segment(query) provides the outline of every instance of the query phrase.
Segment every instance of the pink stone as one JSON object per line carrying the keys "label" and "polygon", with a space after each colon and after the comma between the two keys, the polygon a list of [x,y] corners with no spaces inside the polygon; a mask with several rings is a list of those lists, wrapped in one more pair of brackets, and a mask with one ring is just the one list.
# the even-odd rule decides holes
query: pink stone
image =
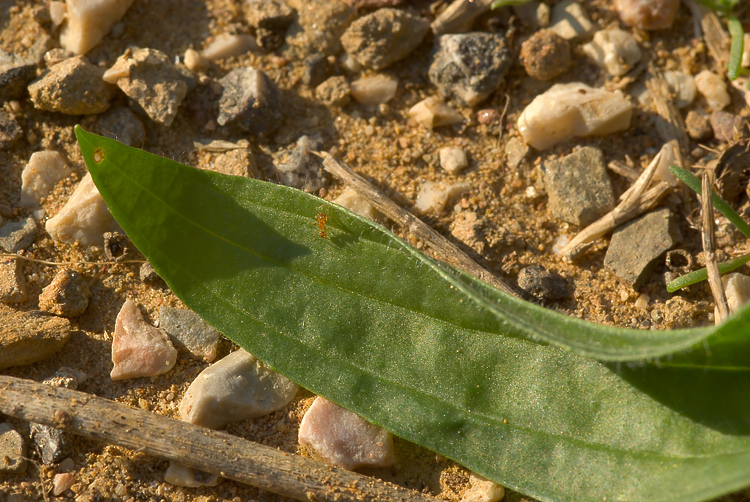
{"label": "pink stone", "polygon": [[321,397],[317,397],[302,419],[299,432],[299,441],[301,445],[309,445],[328,463],[351,470],[363,467],[386,467],[394,464],[396,460],[393,445],[392,435],[383,429],[369,423],[356,414]]}
{"label": "pink stone", "polygon": [[166,333],[148,324],[143,318],[135,303],[127,299],[117,317],[112,346],[112,359],[114,366],[110,376],[114,380],[160,375],[167,372],[174,366],[177,356],[177,351],[172,345]]}
{"label": "pink stone", "polygon": [[624,23],[629,26],[633,26],[645,30],[669,29],[672,25],[679,5],[679,0],[614,0],[615,7]]}
{"label": "pink stone", "polygon": [[57,497],[73,486],[75,479],[73,475],[69,473],[59,473],[54,476],[53,481],[53,495]]}

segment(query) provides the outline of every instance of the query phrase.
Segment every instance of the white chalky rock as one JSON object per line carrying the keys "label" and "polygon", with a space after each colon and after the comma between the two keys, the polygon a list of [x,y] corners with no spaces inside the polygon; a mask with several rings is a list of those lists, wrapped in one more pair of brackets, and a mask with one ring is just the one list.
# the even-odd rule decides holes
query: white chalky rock
{"label": "white chalky rock", "polygon": [[177,351],[172,345],[166,333],[148,324],[132,300],[126,300],[116,319],[112,345],[112,359],[114,366],[110,374],[111,380],[118,380],[141,377],[156,376],[167,372],[174,366],[177,358]]}
{"label": "white chalky rock", "polygon": [[352,470],[363,467],[386,467],[394,464],[396,460],[393,445],[392,435],[387,431],[368,422],[359,416],[321,397],[316,397],[301,421],[299,433],[299,444],[311,446],[320,457],[330,464]]}
{"label": "white chalky rock", "polygon": [[218,475],[194,469],[174,461],[171,461],[164,476],[164,481],[172,485],[191,488],[204,487],[215,487],[222,481]]}
{"label": "white chalky rock", "polygon": [[553,7],[551,12],[550,29],[565,39],[571,40],[581,38],[590,34],[595,28],[585,11],[583,6],[575,0],[564,0]]}
{"label": "white chalky rock", "polygon": [[33,207],[39,204],[41,199],[48,195],[57,182],[71,174],[71,171],[60,153],[56,151],[40,151],[32,154],[27,164],[22,173],[21,205],[25,207]]}
{"label": "white chalky rock", "polygon": [[207,60],[214,61],[240,55],[252,50],[257,50],[258,48],[255,38],[250,35],[228,34],[224,33],[216,36],[201,52],[201,56]]}
{"label": "white chalky rock", "polygon": [[417,196],[413,209],[416,214],[421,215],[429,214],[438,215],[444,210],[449,201],[457,197],[470,190],[471,185],[467,183],[459,183],[447,186],[434,182],[425,182],[422,186]]}
{"label": "white chalky rock", "polygon": [[750,277],[740,273],[731,273],[723,276],[722,278],[729,307],[731,313],[738,311],[750,298]]}
{"label": "white chalky rock", "polygon": [[109,32],[113,25],[121,19],[132,4],[134,0],[66,0],[66,20],[62,27],[60,35],[60,45],[65,49],[79,55],[85,54],[100,42]]}
{"label": "white chalky rock", "polygon": [[76,188],[72,196],[62,209],[53,217],[46,222],[46,230],[55,240],[71,244],[76,242],[86,246],[103,245],[103,233],[110,231],[117,231],[119,227],[109,212],[104,200],[99,193],[89,173],[88,172]]}
{"label": "white chalky rock", "polygon": [[351,94],[357,102],[366,106],[375,106],[389,101],[395,96],[398,86],[398,79],[387,75],[376,75],[374,76],[361,78],[352,82],[350,86],[350,90]]}
{"label": "white chalky rock", "polygon": [[593,40],[582,47],[584,53],[598,65],[614,76],[621,76],[628,72],[641,58],[641,52],[637,42],[631,34],[623,30],[614,29],[612,30],[601,30],[595,33]]}
{"label": "white chalky rock", "polygon": [[179,406],[181,419],[194,424],[219,430],[231,422],[263,416],[285,407],[294,397],[298,390],[298,385],[270,369],[252,355],[241,349],[230,354],[203,371],[190,385]]}
{"label": "white chalky rock", "polygon": [[670,92],[674,94],[675,98],[675,103],[678,108],[685,108],[691,104],[694,100],[697,92],[695,80],[691,75],[678,71],[665,71],[663,75],[668,85]]}
{"label": "white chalky rock", "polygon": [[332,201],[338,204],[360,216],[373,220],[377,218],[378,214],[375,208],[363,197],[354,190],[348,187],[342,193],[342,194]]}
{"label": "white chalky rock", "polygon": [[461,502],[499,502],[504,498],[505,492],[502,486],[475,474],[470,474],[469,479],[470,487],[464,493]]}
{"label": "white chalky rock", "polygon": [[425,99],[416,104],[408,110],[408,114],[411,118],[425,127],[431,129],[444,125],[448,125],[461,122],[465,119],[460,113],[448,105],[438,97],[433,96]]}
{"label": "white chalky rock", "polygon": [[714,111],[723,109],[731,103],[731,98],[728,92],[726,84],[722,77],[708,70],[702,70],[694,79],[697,90],[704,96],[710,110]]}
{"label": "white chalky rock", "polygon": [[468,165],[468,159],[466,153],[462,148],[456,147],[444,147],[439,150],[439,158],[441,167],[451,174],[455,174],[466,168]]}
{"label": "white chalky rock", "polygon": [[524,109],[517,122],[518,129],[525,141],[540,151],[570,138],[597,135],[603,135],[625,130],[629,127],[632,114],[632,103],[619,91],[610,92],[590,87],[582,83],[575,82],[563,84],[555,84],[546,92],[538,96]]}

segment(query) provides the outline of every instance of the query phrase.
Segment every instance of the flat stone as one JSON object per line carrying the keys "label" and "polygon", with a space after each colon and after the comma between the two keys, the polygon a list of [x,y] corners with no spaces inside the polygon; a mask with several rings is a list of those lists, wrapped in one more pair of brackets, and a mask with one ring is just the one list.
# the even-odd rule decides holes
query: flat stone
{"label": "flat stone", "polygon": [[274,158],[274,167],[280,179],[281,183],[312,193],[316,192],[325,185],[325,176],[321,160],[310,152],[321,149],[322,142],[318,136],[305,136],[300,137],[294,145],[279,152]]}
{"label": "flat stone", "polygon": [[98,118],[95,126],[99,134],[116,140],[129,146],[136,147],[144,147],[147,138],[145,128],[143,124],[136,114],[126,107],[115,107]]}
{"label": "flat stone", "polygon": [[172,345],[166,333],[148,324],[132,300],[126,300],[116,319],[112,345],[112,359],[114,366],[110,374],[111,380],[116,380],[161,375],[171,370],[177,360],[177,351]]}
{"label": "flat stone", "polygon": [[58,152],[53,150],[47,150],[33,153],[23,171],[21,177],[22,181],[21,196],[21,205],[25,207],[34,207],[40,204],[42,198],[47,196],[58,182],[71,174],[72,172],[62,155]]}
{"label": "flat stone", "polygon": [[522,44],[520,56],[525,70],[529,76],[538,80],[545,81],[552,80],[567,71],[571,64],[571,50],[569,41],[548,28],[536,32]]}
{"label": "flat stone", "polygon": [[36,77],[36,71],[37,65],[33,62],[22,57],[0,49],[0,103],[2,102],[21,98],[25,94],[27,85]]}
{"label": "flat stone", "polygon": [[21,138],[23,131],[21,127],[13,116],[4,110],[0,110],[0,149],[6,149],[13,145],[17,140]]}
{"label": "flat stone", "polygon": [[286,31],[289,26],[295,19],[295,12],[282,0],[247,0],[245,3],[248,23],[255,29],[257,45],[267,51],[275,50],[283,44]]}
{"label": "flat stone", "polygon": [[282,117],[280,104],[281,92],[277,86],[263,71],[248,67],[234,68],[218,82],[224,87],[219,103],[220,112],[217,121],[220,126],[235,122],[241,127],[254,134],[265,134],[273,132],[280,124]]}
{"label": "flat stone", "polygon": [[414,50],[420,43],[429,30],[430,24],[428,20],[411,14],[403,10],[391,8],[381,8],[352,22],[341,38],[341,42],[345,50],[357,63],[366,68],[376,70],[381,70],[404,58]]}
{"label": "flat stone", "polygon": [[543,163],[545,187],[549,197],[548,207],[549,211],[554,217],[582,227],[592,223],[614,208],[615,199],[610,180],[605,166],[603,154],[598,148],[590,147],[585,147],[577,150],[561,159]]}
{"label": "flat stone", "polygon": [[501,84],[511,64],[511,57],[504,39],[496,35],[482,32],[473,32],[464,34],[450,34],[441,36],[436,39],[431,56],[431,62],[428,73],[429,79],[438,89],[443,96],[455,99],[465,105],[474,106],[478,104],[495,91]]}
{"label": "flat stone", "polygon": [[550,28],[552,30],[565,39],[572,40],[583,38],[593,33],[595,28],[584,9],[583,5],[573,0],[564,0],[553,7],[551,11]]}
{"label": "flat stone", "polygon": [[27,467],[26,456],[26,446],[22,435],[15,430],[11,424],[4,423],[0,425],[0,473],[13,474],[25,473]]}
{"label": "flat stone", "polygon": [[626,283],[637,289],[648,279],[658,258],[680,241],[682,237],[673,219],[669,209],[663,208],[649,213],[615,231],[605,257],[604,264]]}
{"label": "flat stone", "polygon": [[194,357],[211,363],[216,359],[219,341],[222,336],[220,332],[208,324],[196,313],[191,310],[160,306],[159,311],[159,327],[166,332],[177,347],[187,350]]}
{"label": "flat stone", "polygon": [[18,311],[0,304],[0,324],[3,328],[0,332],[0,369],[29,364],[46,359],[61,349],[68,340],[71,333],[71,325],[69,320],[38,311]]}
{"label": "flat stone", "polygon": [[341,48],[341,37],[356,16],[356,10],[341,0],[287,0],[288,6],[297,11],[297,17],[287,30],[287,42],[290,47],[291,52],[297,54],[297,59],[302,59],[313,54],[321,54],[327,56],[337,54]]}
{"label": "flat stone", "polygon": [[368,422],[359,416],[332,402],[318,396],[305,414],[300,424],[299,444],[311,446],[320,457],[329,464],[351,470],[366,467],[385,467],[393,465],[396,461],[392,436],[389,432]]}
{"label": "flat stone", "polygon": [[43,76],[32,83],[28,88],[31,100],[36,108],[46,111],[75,115],[96,114],[106,111],[110,106],[113,95],[113,89],[102,80],[102,72],[100,68],[89,63],[87,59],[81,56],[77,56],[63,61],[51,67]]}
{"label": "flat stone", "polygon": [[718,110],[711,113],[709,117],[709,121],[715,137],[718,141],[725,142],[736,142],[748,137],[748,122],[743,117],[724,111]]}
{"label": "flat stone", "polygon": [[5,303],[17,303],[24,302],[27,298],[26,280],[21,267],[21,260],[13,258],[0,258],[0,302]]}
{"label": "flat stone", "polygon": [[37,236],[37,227],[36,223],[32,217],[28,217],[22,220],[14,222],[6,222],[0,229],[0,248],[8,253],[17,253],[28,248],[35,240]]}
{"label": "flat stone", "polygon": [[79,316],[85,311],[88,306],[91,295],[87,282],[79,273],[70,269],[62,268],[55,276],[52,282],[46,287],[42,291],[39,297],[39,308],[47,312],[64,317],[71,318]]}
{"label": "flat stone", "polygon": [[185,394],[179,408],[181,419],[194,424],[215,429],[220,429],[233,422],[263,416],[285,407],[294,397],[298,390],[298,385],[270,369],[252,355],[241,349],[230,354],[203,371],[191,384]]}
{"label": "flat stone", "polygon": [[132,4],[134,0],[66,0],[67,16],[60,33],[60,45],[65,49],[80,55],[85,54],[99,43],[110,31],[115,24],[120,21]]}
{"label": "flat stone", "polygon": [[561,299],[568,296],[568,287],[565,279],[555,273],[550,272],[540,265],[532,265],[521,270],[518,275],[518,286],[527,293],[538,300],[543,301],[553,301]]}

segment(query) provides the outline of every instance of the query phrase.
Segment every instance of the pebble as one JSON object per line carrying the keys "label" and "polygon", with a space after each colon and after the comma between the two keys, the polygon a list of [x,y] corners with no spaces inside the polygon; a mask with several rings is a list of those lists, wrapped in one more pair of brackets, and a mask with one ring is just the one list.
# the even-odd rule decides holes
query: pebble
{"label": "pebble", "polygon": [[316,87],[315,91],[315,95],[318,100],[331,106],[343,107],[351,101],[351,88],[345,76],[332,76]]}
{"label": "pebble", "polygon": [[524,68],[529,76],[541,81],[551,80],[567,71],[571,63],[570,43],[552,30],[543,29],[536,32],[522,44],[520,55]]}
{"label": "pebble", "polygon": [[551,11],[550,28],[552,30],[565,39],[572,40],[583,38],[590,35],[596,28],[589,18],[582,5],[575,0],[564,0],[553,7]]}
{"label": "pebble", "polygon": [[671,213],[667,207],[649,213],[618,229],[613,233],[610,245],[605,256],[604,265],[610,269],[625,282],[637,290],[643,283],[647,281],[659,257],[682,239],[680,232],[673,220]]}
{"label": "pebble", "polygon": [[165,283],[160,276],[156,272],[150,262],[147,262],[140,266],[139,273],[139,279],[143,282],[147,284],[156,285],[161,285]]}
{"label": "pebble", "polygon": [[437,215],[441,214],[450,201],[467,192],[471,189],[470,183],[459,183],[448,185],[436,182],[427,181],[423,183],[418,193],[417,198],[412,209],[417,215],[424,215],[428,214]]}
{"label": "pebble", "polygon": [[287,0],[287,4],[299,14],[287,30],[287,43],[299,56],[299,60],[313,54],[334,55],[341,51],[341,37],[356,16],[356,10],[342,0]]}
{"label": "pebble", "polygon": [[295,18],[295,12],[282,0],[249,0],[245,2],[248,23],[255,29],[257,45],[267,51],[272,51],[278,48],[283,44],[286,31]]}
{"label": "pebble", "polygon": [[378,216],[378,212],[367,200],[367,199],[358,194],[354,189],[347,187],[333,202],[353,212],[358,215],[372,220],[376,220]]}
{"label": "pebble", "polygon": [[25,473],[27,467],[26,454],[26,446],[22,435],[16,431],[10,423],[2,423],[0,426],[0,473],[11,474]]}
{"label": "pebble", "polygon": [[322,149],[322,141],[318,135],[312,137],[304,135],[299,138],[294,146],[282,150],[275,155],[274,162],[274,168],[279,177],[281,182],[285,185],[304,190],[310,193],[315,193],[325,185],[325,178],[321,160],[310,152]]}
{"label": "pebble", "polygon": [[429,30],[430,24],[428,20],[411,14],[403,10],[391,8],[381,8],[354,21],[346,30],[341,39],[342,46],[355,61],[365,68],[376,70],[381,70],[406,57],[418,46]]}
{"label": "pebble", "polygon": [[565,298],[568,294],[568,288],[565,279],[555,273],[550,272],[540,265],[533,265],[524,268],[519,272],[517,281],[520,288],[527,293],[538,300],[543,301],[553,301]]}
{"label": "pebble", "polygon": [[208,66],[208,62],[201,54],[201,53],[192,48],[188,48],[185,52],[183,57],[183,61],[187,69],[191,71],[196,72],[204,69]]}
{"label": "pebble", "polygon": [[725,109],[731,102],[731,98],[728,92],[726,84],[722,77],[708,70],[704,70],[694,77],[695,84],[698,91],[705,99],[710,111]]}
{"label": "pebble", "polygon": [[663,74],[664,78],[668,85],[669,91],[675,96],[675,103],[678,108],[686,108],[694,101],[697,91],[695,81],[691,75],[678,71],[665,71]]}
{"label": "pebble", "polygon": [[129,49],[106,71],[102,77],[104,81],[117,85],[127,96],[135,101],[152,120],[167,127],[171,125],[177,114],[180,106],[188,91],[188,83],[185,75],[180,69],[173,65],[168,56],[164,53],[155,49],[145,48],[133,51]]}
{"label": "pebble", "polygon": [[525,25],[534,28],[544,28],[549,26],[551,12],[548,5],[537,0],[532,0],[519,5],[513,5],[513,12],[521,21]]}
{"label": "pebble", "polygon": [[243,350],[239,349],[220,360],[201,372],[188,388],[179,407],[181,419],[194,424],[215,429],[220,429],[233,422],[263,416],[283,408],[293,399],[299,388],[295,383],[273,371],[252,355]]}
{"label": "pebble", "polygon": [[725,142],[735,142],[748,137],[748,123],[743,117],[724,111],[718,110],[711,113],[709,117],[709,121],[715,137],[718,141]]}
{"label": "pebble", "polygon": [[35,423],[30,423],[31,438],[36,446],[43,464],[49,465],[62,459],[65,455],[66,451],[70,449],[70,441],[67,434],[63,431],[49,426]]}
{"label": "pebble", "polygon": [[79,55],[85,54],[100,42],[110,31],[115,24],[119,22],[132,4],[134,0],[98,0],[94,2],[87,0],[66,0],[67,9],[66,16],[66,22],[63,23],[60,34],[60,45],[65,49]]}
{"label": "pebble", "polygon": [[110,106],[113,95],[113,90],[107,83],[102,80],[102,72],[100,68],[89,63],[85,57],[77,56],[63,61],[53,66],[38,79],[28,86],[30,97],[35,108],[46,111],[75,115],[97,114],[106,111]]}
{"label": "pebble", "polygon": [[22,137],[23,131],[21,127],[12,115],[3,110],[0,110],[0,149],[9,149],[16,141]]}
{"label": "pebble", "polygon": [[24,96],[27,86],[36,76],[37,65],[33,62],[22,57],[0,49],[0,103],[20,98]]}
{"label": "pebble", "polygon": [[594,147],[583,147],[560,159],[544,162],[543,167],[545,188],[549,197],[548,209],[553,217],[583,227],[595,221],[615,207],[615,199],[602,151]]}
{"label": "pebble", "polygon": [[516,169],[528,154],[530,150],[527,144],[519,138],[514,136],[507,141],[505,145],[505,154],[507,166],[512,169]]}
{"label": "pebble", "polygon": [[736,312],[746,303],[750,300],[750,277],[740,273],[733,272],[722,276],[722,280],[726,295],[730,313]]}
{"label": "pebble", "polygon": [[96,123],[96,130],[102,135],[116,140],[129,146],[142,148],[145,145],[147,137],[144,125],[138,117],[129,108],[120,106],[111,109],[107,112],[99,117]]}
{"label": "pebble", "polygon": [[47,150],[33,153],[23,171],[21,177],[22,183],[20,204],[25,207],[34,207],[39,205],[42,198],[47,196],[58,182],[68,176],[72,173],[65,160],[59,152],[51,150]]}
{"label": "pebble", "polygon": [[442,147],[438,153],[441,167],[449,173],[452,174],[457,174],[468,166],[468,158],[465,150],[459,147]]}
{"label": "pebble", "polygon": [[219,125],[225,125],[231,122],[237,122],[239,126],[256,135],[273,132],[280,124],[282,117],[280,104],[281,92],[277,86],[263,71],[248,67],[234,68],[218,82],[224,87],[219,103],[220,112],[217,121]]}
{"label": "pebble", "polygon": [[14,222],[6,222],[0,229],[0,248],[6,252],[16,254],[28,248],[35,240],[37,236],[37,227],[36,223],[32,217],[27,217],[22,220]]}
{"label": "pebble", "polygon": [[619,91],[610,92],[590,87],[582,83],[573,82],[562,84],[555,84],[550,89],[536,97],[522,112],[517,122],[518,130],[526,142],[535,148],[542,150],[573,137],[581,137],[595,135],[604,135],[629,129],[632,112],[632,103]]}
{"label": "pebble", "polygon": [[592,41],[582,46],[583,52],[594,62],[613,76],[622,76],[632,69],[641,59],[642,55],[638,44],[634,37],[628,32],[620,29],[613,29],[609,30],[600,30],[595,33]]}
{"label": "pebble", "polygon": [[328,58],[321,54],[314,54],[316,55],[311,55],[304,59],[302,71],[301,82],[308,87],[316,87],[327,79],[331,70]]}
{"label": "pebble", "polygon": [[79,316],[85,311],[88,306],[91,293],[86,280],[77,272],[70,269],[64,268],[59,270],[50,284],[43,289],[39,297],[39,308],[44,311],[64,317],[71,318]]}
{"label": "pebble", "polygon": [[686,131],[690,137],[696,140],[706,140],[712,133],[712,131],[708,116],[700,111],[690,110],[687,114],[685,120]]}
{"label": "pebble", "polygon": [[211,61],[215,61],[242,55],[250,51],[257,50],[257,44],[255,38],[250,35],[222,33],[213,38],[200,53],[205,60]]}
{"label": "pebble", "polygon": [[75,478],[72,474],[68,473],[57,473],[53,478],[52,485],[53,489],[52,492],[55,497],[57,497],[61,495],[71,488],[75,483]]}
{"label": "pebble", "polygon": [[428,129],[433,129],[437,127],[459,123],[463,122],[464,118],[458,111],[446,104],[443,100],[436,96],[432,96],[421,101],[410,108],[408,112],[409,117]]}
{"label": "pebble", "polygon": [[164,481],[174,486],[178,486],[191,488],[206,487],[215,487],[222,481],[218,475],[202,471],[186,466],[175,461],[171,461],[164,475]]}
{"label": "pebble", "polygon": [[27,297],[27,289],[25,277],[22,270],[20,259],[5,257],[7,258],[0,258],[0,302],[8,304],[13,303],[20,303],[26,301]]}
{"label": "pebble", "polygon": [[61,349],[70,337],[72,328],[69,320],[38,311],[18,311],[0,304],[0,325],[4,327],[0,332],[0,369],[29,364],[46,359]]}
{"label": "pebble", "polygon": [[496,35],[482,32],[472,32],[464,34],[449,34],[438,37],[433,47],[428,75],[430,80],[438,89],[443,96],[455,99],[461,103],[470,106],[477,105],[495,91],[501,84],[511,64],[511,56],[504,39]]}
{"label": "pebble", "polygon": [[650,30],[667,29],[672,26],[680,1],[678,0],[614,0],[614,5],[621,19],[626,25],[638,28],[644,30]]}
{"label": "pebble", "polygon": [[160,306],[159,311],[159,327],[166,332],[177,347],[187,350],[194,357],[211,363],[216,359],[219,341],[222,336],[220,332],[208,324],[196,313],[191,310]]}
{"label": "pebble", "polygon": [[350,470],[366,467],[386,467],[395,464],[396,460],[391,434],[385,430],[369,423],[359,416],[332,402],[318,396],[306,412],[301,422],[299,432],[299,444],[311,446],[324,461],[332,465]]}
{"label": "pebble", "polygon": [[351,94],[357,102],[365,106],[377,106],[381,104],[386,103],[394,97],[398,88],[398,78],[381,74],[368,77],[362,77],[352,82],[351,87]]}
{"label": "pebble", "polygon": [[156,376],[167,372],[174,366],[177,356],[177,351],[172,345],[166,333],[148,324],[144,319],[135,303],[131,300],[126,300],[116,319],[115,329],[112,344],[112,359],[114,366],[110,374],[111,380],[119,380],[132,378]]}
{"label": "pebble", "polygon": [[117,231],[119,227],[109,212],[104,200],[99,193],[89,173],[87,173],[76,188],[72,196],[59,212],[47,221],[45,226],[47,231],[54,240],[70,244],[77,242],[85,246],[103,245],[103,234],[108,231]]}
{"label": "pebble", "polygon": [[470,486],[464,493],[459,502],[500,502],[505,497],[505,491],[503,487],[481,476],[472,473],[469,476],[469,482]]}

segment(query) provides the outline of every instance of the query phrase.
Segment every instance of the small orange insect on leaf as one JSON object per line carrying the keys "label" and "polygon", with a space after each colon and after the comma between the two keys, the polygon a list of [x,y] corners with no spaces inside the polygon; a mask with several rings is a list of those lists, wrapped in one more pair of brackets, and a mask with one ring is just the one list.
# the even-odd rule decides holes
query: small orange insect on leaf
{"label": "small orange insect on leaf", "polygon": [[319,229],[319,237],[328,239],[327,228],[327,224],[329,216],[325,211],[324,206],[320,206],[317,213],[315,218],[317,222]]}

